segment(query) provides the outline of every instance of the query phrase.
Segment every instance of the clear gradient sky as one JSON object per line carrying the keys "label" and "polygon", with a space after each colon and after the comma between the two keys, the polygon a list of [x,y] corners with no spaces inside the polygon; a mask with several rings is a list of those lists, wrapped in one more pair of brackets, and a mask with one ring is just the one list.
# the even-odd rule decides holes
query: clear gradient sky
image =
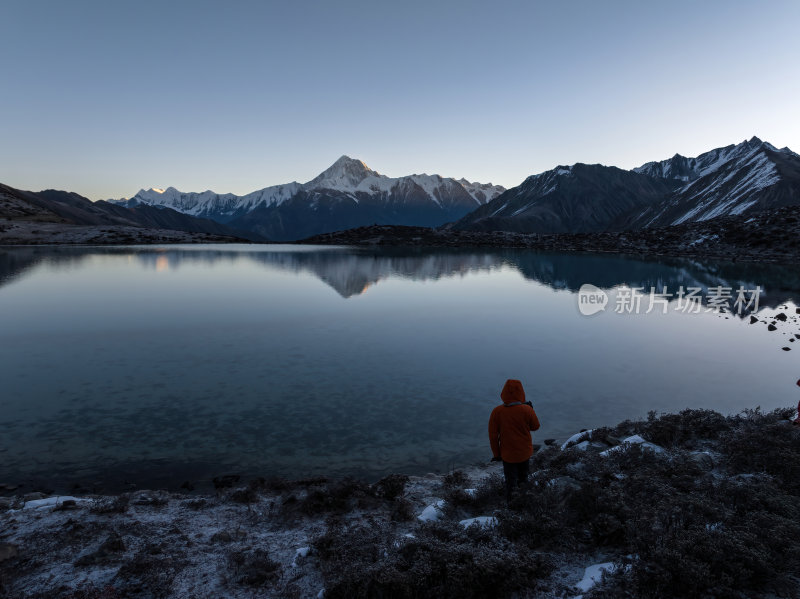
{"label": "clear gradient sky", "polygon": [[690,156],[754,136],[800,151],[800,5],[797,0],[735,1],[480,1],[215,1],[3,0],[0,4],[2,90],[0,94],[0,182],[22,189],[64,188],[94,199],[129,197],[143,187],[174,186],[182,190],[245,193],[273,184],[309,180],[343,154],[360,159],[390,177],[423,172],[516,186],[527,176],[564,164],[583,162],[630,167],[678,153]]}

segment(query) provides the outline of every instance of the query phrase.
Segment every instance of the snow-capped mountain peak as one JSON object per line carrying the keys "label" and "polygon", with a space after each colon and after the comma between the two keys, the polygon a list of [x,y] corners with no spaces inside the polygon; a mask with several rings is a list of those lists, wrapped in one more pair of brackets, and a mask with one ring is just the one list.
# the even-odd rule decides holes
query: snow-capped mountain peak
{"label": "snow-capped mountain peak", "polygon": [[330,189],[344,191],[354,190],[366,179],[370,177],[387,178],[370,168],[362,161],[343,155],[324,171],[304,186],[309,189]]}
{"label": "snow-capped mountain peak", "polygon": [[754,136],[748,140],[744,140],[738,144],[717,148],[693,158],[688,158],[676,153],[672,158],[660,161],[649,162],[631,170],[654,177],[678,180],[688,184],[707,175],[717,171],[730,161],[750,157],[752,153],[765,149],[773,151],[778,151],[775,147]]}
{"label": "snow-capped mountain peak", "polygon": [[304,184],[295,182],[268,187],[242,196],[231,194],[217,194],[212,191],[186,193],[171,187],[165,189],[153,188],[140,190],[133,198],[111,201],[128,207],[144,204],[167,207],[183,213],[210,219],[258,233],[272,240],[290,240],[339,229],[377,223],[437,226],[457,219],[473,209],[488,202],[505,190],[499,185],[476,183],[433,175],[416,175],[394,178],[383,175],[370,168],[362,161],[343,155],[316,177]]}

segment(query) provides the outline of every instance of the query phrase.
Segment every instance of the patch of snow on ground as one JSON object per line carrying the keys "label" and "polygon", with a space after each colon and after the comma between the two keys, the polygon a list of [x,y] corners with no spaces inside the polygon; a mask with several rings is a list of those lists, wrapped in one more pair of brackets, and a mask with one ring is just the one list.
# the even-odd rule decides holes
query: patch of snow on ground
{"label": "patch of snow on ground", "polygon": [[656,453],[661,453],[665,451],[662,447],[647,441],[639,435],[634,435],[624,439],[620,445],[611,448],[600,453],[601,456],[607,456],[614,452],[621,451],[634,445],[638,445],[644,449],[648,449],[653,451]]}
{"label": "patch of snow on ground", "polygon": [[575,586],[584,593],[589,591],[593,587],[601,581],[603,572],[613,573],[615,569],[615,566],[613,562],[604,562],[606,563],[597,564],[589,566],[585,569],[584,576]]}
{"label": "patch of snow on ground", "polygon": [[568,439],[561,445],[561,450],[563,451],[572,444],[576,444],[583,440],[587,439],[592,435],[593,430],[588,430],[586,431],[580,432],[573,435]]}
{"label": "patch of snow on ground", "polygon": [[444,500],[439,500],[434,503],[426,507],[418,517],[418,520],[423,521],[436,521],[440,519],[441,515],[441,510],[444,506],[445,502]]}
{"label": "patch of snow on ground", "polygon": [[55,496],[46,498],[28,501],[24,505],[22,509],[37,509],[47,507],[55,507],[67,501],[73,501],[77,504],[84,503],[91,503],[92,500],[84,498],[78,498],[71,496]]}

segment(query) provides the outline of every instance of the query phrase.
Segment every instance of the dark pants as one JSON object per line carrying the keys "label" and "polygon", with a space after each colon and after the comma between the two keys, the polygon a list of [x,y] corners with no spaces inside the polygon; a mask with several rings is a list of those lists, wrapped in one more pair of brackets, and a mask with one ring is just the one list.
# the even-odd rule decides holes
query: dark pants
{"label": "dark pants", "polygon": [[514,463],[503,461],[503,468],[506,485],[506,498],[510,501],[512,493],[517,487],[527,482],[529,467],[529,460],[524,460],[526,461]]}

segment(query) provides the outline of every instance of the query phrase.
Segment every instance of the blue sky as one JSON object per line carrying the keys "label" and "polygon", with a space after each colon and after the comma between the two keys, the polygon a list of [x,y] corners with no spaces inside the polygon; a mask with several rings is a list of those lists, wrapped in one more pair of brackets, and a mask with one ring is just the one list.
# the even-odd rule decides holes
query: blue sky
{"label": "blue sky", "polygon": [[370,167],[391,176],[425,172],[514,186],[531,174],[576,161],[630,167],[678,153],[691,155],[754,136],[800,151],[800,35],[800,3],[794,0],[674,2],[472,2],[468,0],[434,2],[175,1],[165,2],[3,0],[0,9],[3,49],[0,53],[0,182],[24,189],[64,188],[96,199],[131,196],[140,188],[174,186],[183,190],[246,193],[269,185],[311,179],[343,154],[364,160]]}

